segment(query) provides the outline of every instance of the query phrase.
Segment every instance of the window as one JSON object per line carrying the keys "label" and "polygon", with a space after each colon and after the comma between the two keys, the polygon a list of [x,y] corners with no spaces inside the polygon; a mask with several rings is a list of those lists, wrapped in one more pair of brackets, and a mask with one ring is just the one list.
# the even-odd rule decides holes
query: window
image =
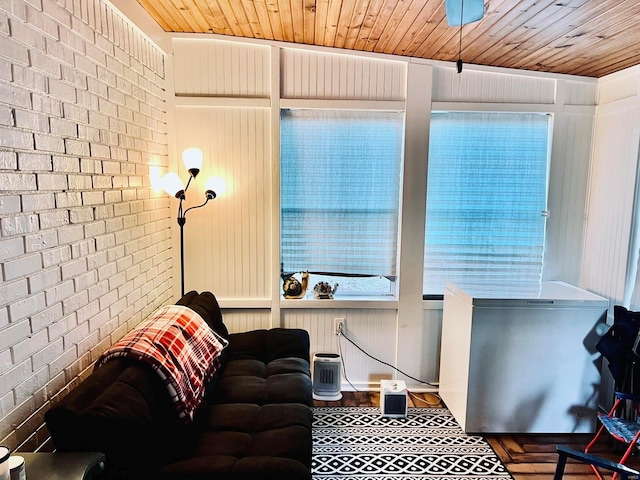
{"label": "window", "polygon": [[478,288],[485,286],[525,287],[539,283],[542,275],[545,228],[549,147],[550,116],[542,114],[438,112],[432,114],[431,122],[427,190],[424,279],[423,292],[427,296],[443,294],[445,281]]}
{"label": "window", "polygon": [[[282,110],[281,115],[281,260],[283,274],[305,271],[315,274],[338,277],[339,293],[390,293],[391,283],[396,274],[399,195],[404,115],[397,112],[379,112],[307,110]],[[387,291],[381,292],[380,278]],[[339,277],[351,277],[341,283]],[[372,277],[371,281],[354,279]]]}

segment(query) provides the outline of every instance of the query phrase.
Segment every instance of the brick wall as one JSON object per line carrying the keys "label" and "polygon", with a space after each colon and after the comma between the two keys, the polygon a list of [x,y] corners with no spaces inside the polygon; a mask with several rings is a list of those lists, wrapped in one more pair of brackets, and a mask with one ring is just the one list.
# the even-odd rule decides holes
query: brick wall
{"label": "brick wall", "polygon": [[156,309],[171,300],[171,216],[169,199],[150,188],[149,174],[151,166],[167,167],[167,142],[164,55],[110,6],[101,0],[16,0],[0,2],[0,444],[33,451],[49,438],[42,417],[56,397],[63,395],[87,374],[101,352]]}

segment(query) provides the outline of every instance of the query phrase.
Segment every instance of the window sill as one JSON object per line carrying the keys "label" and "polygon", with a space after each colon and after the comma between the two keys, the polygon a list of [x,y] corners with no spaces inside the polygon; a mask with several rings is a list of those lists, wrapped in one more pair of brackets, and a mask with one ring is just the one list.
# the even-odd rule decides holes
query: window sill
{"label": "window sill", "polygon": [[318,299],[280,299],[280,309],[322,309],[326,308],[337,309],[364,309],[368,308],[383,309],[398,309],[398,302],[396,298],[391,296],[371,297],[350,296],[348,297],[340,297],[332,299],[316,300]]}
{"label": "window sill", "polygon": [[[377,297],[373,296],[352,296],[354,297],[347,296],[329,300],[317,300],[312,298],[304,299],[288,299],[280,298],[280,309],[369,309],[397,309],[399,305],[398,299],[391,296],[381,296]],[[272,308],[272,302],[268,299],[221,299],[217,299],[222,310],[247,309],[249,310],[256,309],[268,310]],[[440,300],[423,300],[422,303],[423,310],[442,310],[444,301]]]}

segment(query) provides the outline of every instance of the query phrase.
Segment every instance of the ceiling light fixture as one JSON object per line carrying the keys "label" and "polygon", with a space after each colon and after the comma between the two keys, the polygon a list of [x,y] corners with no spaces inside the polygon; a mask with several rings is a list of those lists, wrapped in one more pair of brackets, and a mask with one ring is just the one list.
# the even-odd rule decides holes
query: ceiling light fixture
{"label": "ceiling light fixture", "polygon": [[459,33],[459,55],[456,63],[458,73],[462,72],[463,63],[461,58],[462,46],[462,29],[464,24],[471,23],[482,19],[484,14],[484,0],[445,0],[445,5],[447,22],[449,26],[460,26]]}

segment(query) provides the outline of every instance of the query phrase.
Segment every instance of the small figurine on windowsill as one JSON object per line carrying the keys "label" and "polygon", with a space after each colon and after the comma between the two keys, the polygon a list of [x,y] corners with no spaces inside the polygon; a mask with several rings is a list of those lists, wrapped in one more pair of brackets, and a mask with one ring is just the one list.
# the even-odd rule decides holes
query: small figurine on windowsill
{"label": "small figurine on windowsill", "polygon": [[306,272],[302,272],[301,283],[293,274],[283,280],[283,290],[284,298],[289,299],[298,299],[303,298],[306,292],[308,283],[308,278],[309,274],[305,271]]}
{"label": "small figurine on windowsill", "polygon": [[314,288],[314,299],[333,299],[333,296],[337,290],[338,286],[338,282],[334,284],[333,288],[326,282],[321,281],[316,284]]}

